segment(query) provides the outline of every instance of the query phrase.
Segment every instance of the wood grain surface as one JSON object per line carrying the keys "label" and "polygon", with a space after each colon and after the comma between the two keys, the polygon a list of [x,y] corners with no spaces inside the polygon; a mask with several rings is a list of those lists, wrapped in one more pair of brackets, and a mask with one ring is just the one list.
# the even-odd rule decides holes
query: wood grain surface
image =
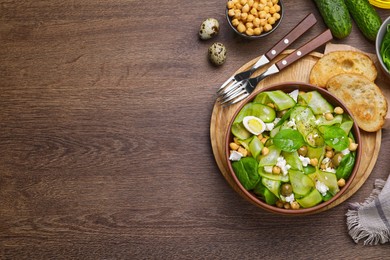
{"label": "wood grain surface", "polygon": [[[285,15],[281,25],[274,33],[261,40],[250,41],[240,38],[231,31],[224,16],[225,1],[160,1],[86,0],[82,1],[2,0],[0,6],[0,259],[280,259],[288,257],[296,259],[388,259],[388,245],[369,247],[354,243],[348,234],[345,220],[349,202],[363,202],[371,193],[376,178],[386,179],[388,173],[376,168],[361,188],[344,203],[320,214],[299,218],[277,216],[253,206],[233,191],[221,174],[214,158],[210,141],[210,121],[217,89],[227,77],[243,65],[266,51],[311,11],[319,22],[290,48],[295,48],[324,30],[325,26],[312,0],[285,1]],[[197,35],[201,21],[209,17],[217,18],[222,26],[219,35],[210,41],[200,41]],[[216,41],[226,44],[229,57],[222,67],[214,67],[207,60],[207,48]],[[354,24],[351,35],[347,39],[331,41],[338,44],[348,44],[370,53],[374,53],[374,44],[365,39]],[[389,16],[390,11],[377,9],[382,18]],[[388,88],[383,90],[389,99]],[[378,161],[387,159],[379,156]]]}

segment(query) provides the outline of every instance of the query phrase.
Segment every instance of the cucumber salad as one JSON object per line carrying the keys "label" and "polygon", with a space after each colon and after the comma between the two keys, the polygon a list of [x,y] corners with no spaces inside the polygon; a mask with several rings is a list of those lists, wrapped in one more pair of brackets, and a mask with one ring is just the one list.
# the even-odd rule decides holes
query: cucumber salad
{"label": "cucumber salad", "polygon": [[231,132],[234,136],[233,141],[229,144],[231,165],[237,178],[245,189],[252,192],[267,204],[287,209],[310,208],[335,196],[346,183],[353,170],[355,164],[357,144],[351,130],[354,124],[352,118],[339,107],[334,107],[317,91],[303,92],[296,89],[290,93],[286,93],[280,90],[262,92],[256,95],[252,102],[246,103],[238,113],[231,126]]}

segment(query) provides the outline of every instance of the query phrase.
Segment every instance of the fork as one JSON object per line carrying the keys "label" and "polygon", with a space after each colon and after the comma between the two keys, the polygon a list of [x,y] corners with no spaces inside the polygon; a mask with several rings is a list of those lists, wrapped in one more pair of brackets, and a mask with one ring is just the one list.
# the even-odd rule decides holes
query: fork
{"label": "fork", "polygon": [[267,64],[276,57],[297,39],[302,35],[317,22],[315,17],[311,12],[285,36],[267,52],[259,58],[257,62],[248,70],[237,74],[231,77],[223,83],[221,87],[218,89],[217,94],[222,97],[229,92],[234,84],[243,80],[247,79],[258,69],[263,66]]}
{"label": "fork", "polygon": [[227,106],[234,104],[244,99],[250,95],[254,90],[259,82],[271,75],[275,74],[279,72],[293,63],[324,44],[333,39],[332,35],[329,29],[327,30],[297,49],[289,55],[270,66],[267,70],[260,75],[256,77],[251,78],[242,80],[232,85],[231,90],[220,99],[220,104]]}

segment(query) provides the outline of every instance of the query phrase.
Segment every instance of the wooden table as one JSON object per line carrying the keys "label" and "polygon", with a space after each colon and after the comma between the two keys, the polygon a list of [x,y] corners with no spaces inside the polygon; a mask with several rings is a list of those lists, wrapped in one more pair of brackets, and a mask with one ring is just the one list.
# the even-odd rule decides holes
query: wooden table
{"label": "wooden table", "polygon": [[[291,257],[295,259],[348,259],[389,257],[388,245],[369,247],[354,243],[347,233],[345,213],[349,202],[362,202],[370,195],[375,178],[388,178],[385,172],[370,177],[360,190],[345,203],[320,214],[295,218],[274,215],[253,206],[233,191],[221,174],[214,159],[209,138],[210,120],[217,87],[239,67],[268,49],[309,12],[313,12],[320,21],[291,47],[297,47],[326,28],[312,1],[285,1],[285,15],[281,27],[273,34],[261,40],[249,41],[238,37],[230,30],[224,17],[225,1],[144,1],[100,0],[70,1],[0,0],[0,79],[0,259],[266,259]],[[224,43],[228,50],[228,61],[221,67],[214,67],[207,62],[207,49],[215,40]],[[211,41],[199,41],[197,34],[200,23],[207,17],[217,18],[221,24],[220,34]],[[349,38],[332,42],[351,45],[367,52],[374,53],[374,45],[365,39],[355,25]],[[383,19],[390,15],[389,10],[378,10]]]}

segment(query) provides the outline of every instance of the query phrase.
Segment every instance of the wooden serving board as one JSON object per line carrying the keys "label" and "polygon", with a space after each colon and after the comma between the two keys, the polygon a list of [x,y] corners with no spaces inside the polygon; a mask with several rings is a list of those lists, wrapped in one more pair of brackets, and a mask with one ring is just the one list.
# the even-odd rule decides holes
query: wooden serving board
{"label": "wooden serving board", "polygon": [[[217,101],[213,108],[210,126],[210,135],[211,143],[215,159],[220,170],[223,176],[234,190],[240,194],[244,198],[249,200],[247,196],[238,188],[229,172],[225,156],[225,138],[229,122],[230,122],[240,103],[234,105],[229,107],[221,107]],[[347,191],[335,201],[331,204],[317,212],[323,211],[335,207],[350,197],[364,184],[371,172],[376,162],[380,148],[381,142],[381,131],[370,133],[361,130],[362,144],[362,156],[360,165],[356,176],[353,182]],[[265,79],[257,85],[257,89],[265,87],[275,83],[296,81],[308,83],[311,67],[324,55],[317,52],[313,52],[280,72]],[[331,51],[341,49],[352,49],[349,46],[341,45],[328,44],[325,49],[325,53]],[[249,69],[258,59],[259,57],[249,61],[233,74]],[[292,52],[292,50],[287,50],[280,55],[279,59]],[[266,67],[256,73],[255,77],[263,71],[268,68]]]}

